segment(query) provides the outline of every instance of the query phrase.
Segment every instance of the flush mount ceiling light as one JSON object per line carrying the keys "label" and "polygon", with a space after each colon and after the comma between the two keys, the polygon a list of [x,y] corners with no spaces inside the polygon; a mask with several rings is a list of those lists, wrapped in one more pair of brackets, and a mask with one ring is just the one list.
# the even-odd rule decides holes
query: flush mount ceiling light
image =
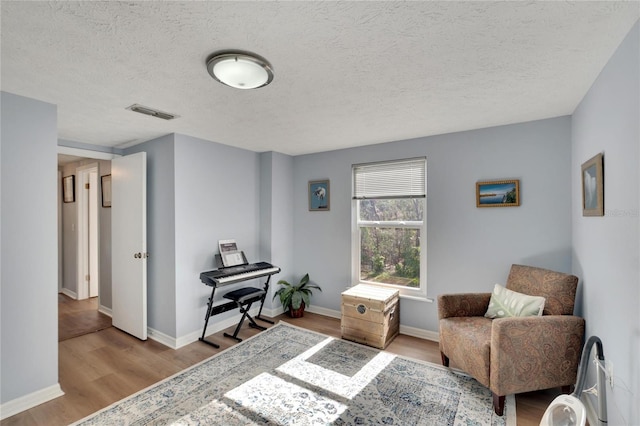
{"label": "flush mount ceiling light", "polygon": [[223,52],[214,55],[207,60],[207,69],[210,75],[216,80],[225,85],[239,89],[253,89],[265,86],[271,82],[274,76],[272,67],[266,60],[256,55],[246,52]]}

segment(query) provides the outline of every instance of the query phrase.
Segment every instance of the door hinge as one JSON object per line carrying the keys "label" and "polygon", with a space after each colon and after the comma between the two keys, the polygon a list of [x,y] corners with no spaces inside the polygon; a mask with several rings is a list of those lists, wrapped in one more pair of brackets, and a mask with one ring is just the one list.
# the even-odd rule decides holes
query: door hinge
{"label": "door hinge", "polygon": [[85,278],[86,281],[90,281],[90,275],[86,275]]}
{"label": "door hinge", "polygon": [[85,189],[90,189],[90,184],[89,183],[85,183]]}

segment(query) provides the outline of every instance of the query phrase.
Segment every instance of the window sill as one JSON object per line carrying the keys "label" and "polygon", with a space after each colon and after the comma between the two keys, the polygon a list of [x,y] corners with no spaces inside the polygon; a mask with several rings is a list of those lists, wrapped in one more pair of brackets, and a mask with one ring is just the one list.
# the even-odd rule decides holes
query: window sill
{"label": "window sill", "polygon": [[411,294],[404,293],[402,288],[384,285],[379,285],[375,283],[369,282],[358,282],[358,284],[354,284],[353,286],[360,284],[364,285],[373,286],[377,286],[382,288],[391,289],[395,289],[399,291],[399,298],[409,300],[414,300],[419,302],[434,303],[436,299],[429,298],[425,295],[419,294],[415,291],[408,290]]}

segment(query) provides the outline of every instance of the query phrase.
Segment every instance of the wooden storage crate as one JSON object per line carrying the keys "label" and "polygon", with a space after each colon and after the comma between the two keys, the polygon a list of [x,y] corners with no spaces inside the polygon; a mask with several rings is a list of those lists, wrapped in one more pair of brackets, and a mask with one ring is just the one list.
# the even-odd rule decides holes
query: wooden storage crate
{"label": "wooden storage crate", "polygon": [[342,307],[341,328],[342,338],[382,349],[386,347],[399,332],[399,291],[381,287],[359,284],[347,290],[342,293]]}

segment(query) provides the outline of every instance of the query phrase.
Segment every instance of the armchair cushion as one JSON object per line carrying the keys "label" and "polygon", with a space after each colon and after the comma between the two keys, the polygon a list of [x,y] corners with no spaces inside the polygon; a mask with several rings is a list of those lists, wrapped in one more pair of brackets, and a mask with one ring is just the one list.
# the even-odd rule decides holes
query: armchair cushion
{"label": "armchair cushion", "polygon": [[585,324],[584,318],[568,315],[545,316],[496,319],[492,321],[490,362],[491,368],[490,388],[496,395],[506,395],[575,384],[577,379],[577,367],[580,360]]}
{"label": "armchair cushion", "polygon": [[540,296],[531,296],[510,290],[498,284],[496,284],[492,293],[488,308],[484,316],[488,318],[520,317],[529,316],[541,316],[543,312],[545,302],[545,298]]}
{"label": "armchair cushion", "polygon": [[492,320],[481,316],[471,316],[467,317],[452,317],[440,320],[439,326],[440,330],[440,350],[456,363],[457,367],[471,375],[486,387],[490,387],[490,373]]}

